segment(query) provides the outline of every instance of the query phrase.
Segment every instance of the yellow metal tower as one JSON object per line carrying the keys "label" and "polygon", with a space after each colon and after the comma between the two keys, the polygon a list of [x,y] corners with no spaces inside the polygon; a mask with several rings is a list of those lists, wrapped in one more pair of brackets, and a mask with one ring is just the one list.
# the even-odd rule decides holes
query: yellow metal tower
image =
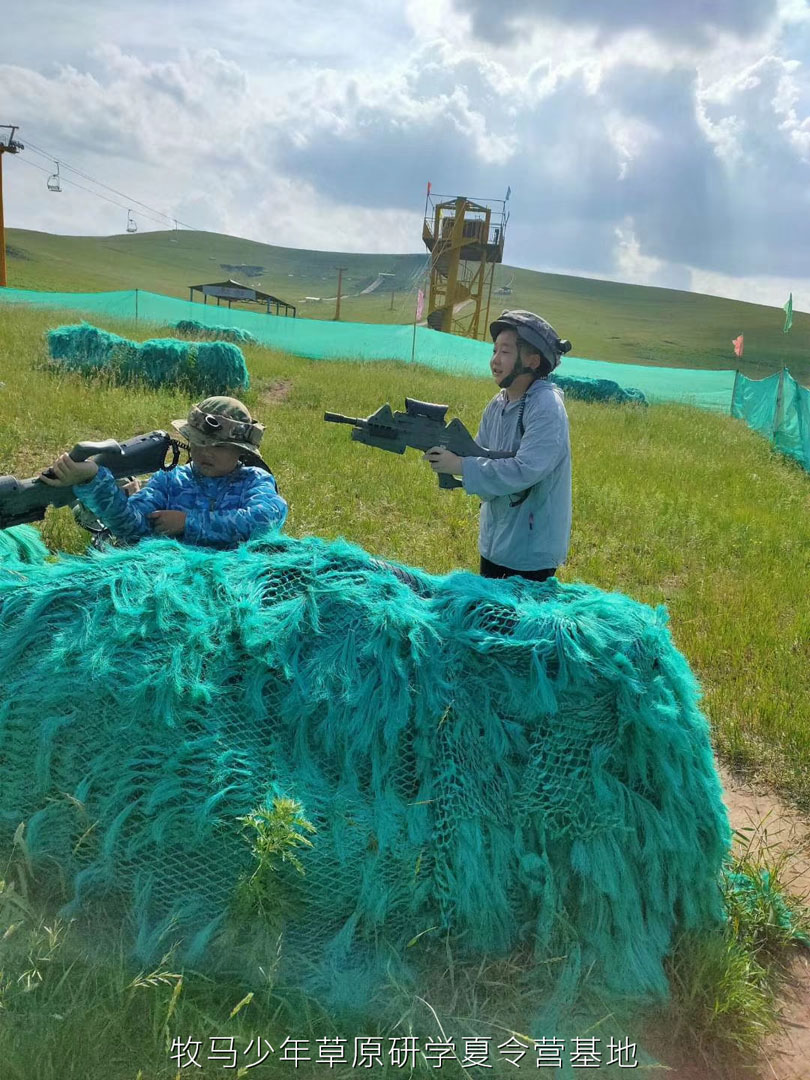
{"label": "yellow metal tower", "polygon": [[501,209],[494,212],[491,206],[475,202],[463,196],[449,199],[428,195],[422,238],[431,254],[427,323],[430,328],[474,338],[486,336],[495,265],[502,262],[507,215],[504,201],[498,201]]}

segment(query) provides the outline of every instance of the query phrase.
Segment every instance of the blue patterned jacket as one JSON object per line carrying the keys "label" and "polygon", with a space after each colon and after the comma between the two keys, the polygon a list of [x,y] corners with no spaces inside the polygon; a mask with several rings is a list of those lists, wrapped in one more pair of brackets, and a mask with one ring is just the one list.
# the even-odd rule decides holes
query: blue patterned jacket
{"label": "blue patterned jacket", "polygon": [[281,528],[287,518],[287,503],[278,493],[273,475],[257,467],[240,465],[224,477],[204,477],[190,464],[154,474],[142,490],[129,497],[118,487],[110,471],[102,466],[91,481],[73,487],[76,498],[102,521],[118,539],[132,543],[152,534],[152,527],[147,515],[156,510],[179,510],[186,513],[185,532],[176,539],[188,544],[220,548],[232,548],[261,532]]}

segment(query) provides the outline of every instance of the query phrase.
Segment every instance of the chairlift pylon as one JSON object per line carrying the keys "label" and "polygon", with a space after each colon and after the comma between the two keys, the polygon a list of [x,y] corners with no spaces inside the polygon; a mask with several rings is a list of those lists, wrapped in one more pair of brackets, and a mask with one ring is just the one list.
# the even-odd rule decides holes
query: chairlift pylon
{"label": "chairlift pylon", "polygon": [[55,162],[56,168],[56,172],[48,177],[47,182],[47,187],[49,191],[56,192],[61,192],[61,183],[59,163],[58,161]]}
{"label": "chairlift pylon", "polygon": [[128,212],[128,217],[126,229],[127,233],[133,233],[137,232],[137,225],[133,216],[131,208]]}

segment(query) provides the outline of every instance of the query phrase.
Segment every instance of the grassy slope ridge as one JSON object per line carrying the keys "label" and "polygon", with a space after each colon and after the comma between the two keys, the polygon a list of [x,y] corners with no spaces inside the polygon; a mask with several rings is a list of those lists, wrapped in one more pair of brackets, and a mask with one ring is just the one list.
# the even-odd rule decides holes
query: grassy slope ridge
{"label": "grassy slope ridge", "polygon": [[[278,247],[218,234],[186,231],[154,232],[104,237],[75,237],[8,229],[8,285],[21,288],[77,292],[138,288],[188,299],[188,285],[233,278],[262,289],[298,306],[300,316],[330,320],[334,314],[338,264],[344,266],[342,316],[343,320],[378,323],[408,323],[413,319],[414,294],[409,292],[414,275],[425,265],[426,255],[349,254]],[[508,307],[540,311],[574,346],[574,355],[607,361],[715,369],[739,368],[748,376],[759,379],[787,365],[799,381],[810,385],[810,314],[796,313],[792,332],[782,333],[784,317],[779,309],[693,293],[536,272],[503,265],[496,269],[495,288],[512,281],[510,295],[492,297],[493,314]],[[745,336],[745,355],[740,361],[734,356],[731,342],[741,331]],[[381,273],[392,274],[372,294],[360,295]],[[321,302],[300,303],[305,296],[322,297]]]}

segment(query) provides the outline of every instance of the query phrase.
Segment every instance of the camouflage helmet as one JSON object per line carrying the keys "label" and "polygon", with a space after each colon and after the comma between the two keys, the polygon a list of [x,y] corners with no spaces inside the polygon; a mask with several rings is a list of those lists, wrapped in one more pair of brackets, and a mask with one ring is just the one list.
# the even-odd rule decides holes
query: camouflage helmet
{"label": "camouflage helmet", "polygon": [[489,328],[494,342],[500,332],[507,329],[515,331],[518,337],[538,351],[550,366],[549,372],[554,370],[559,364],[562,356],[572,349],[570,341],[560,339],[549,323],[536,314],[522,310],[506,310]]}
{"label": "camouflage helmet", "polygon": [[258,457],[258,449],[265,429],[263,425],[253,420],[247,407],[236,398],[224,396],[212,396],[191,407],[187,420],[174,420],[171,425],[193,446],[228,446]]}

